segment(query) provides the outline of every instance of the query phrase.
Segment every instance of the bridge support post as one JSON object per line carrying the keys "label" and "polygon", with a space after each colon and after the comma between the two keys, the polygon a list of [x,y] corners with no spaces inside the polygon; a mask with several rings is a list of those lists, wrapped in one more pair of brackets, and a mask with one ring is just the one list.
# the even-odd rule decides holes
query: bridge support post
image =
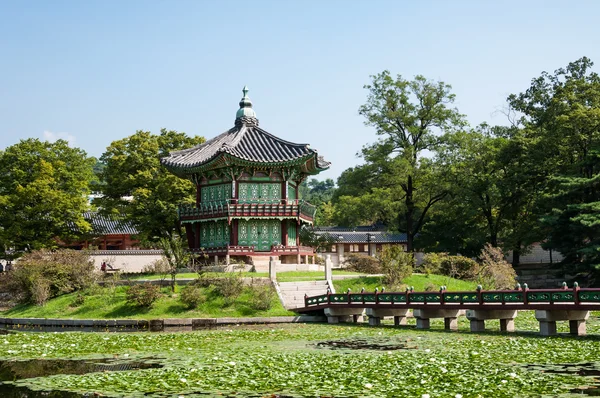
{"label": "bridge support post", "polygon": [[327,317],[329,323],[348,323],[354,320],[354,316],[360,316],[363,312],[363,308],[325,308],[324,312]]}
{"label": "bridge support post", "polygon": [[446,330],[457,330],[458,326],[457,319],[462,311],[457,309],[437,309],[434,308],[430,309],[415,309],[413,312],[414,317],[416,318],[417,324],[417,329],[430,329],[430,318],[444,318],[444,324]]}
{"label": "bridge support post", "polygon": [[586,334],[586,321],[590,315],[590,311],[580,310],[535,310],[535,316],[540,325],[540,334],[543,336],[551,336],[557,334],[556,321],[569,321],[570,331],[571,334],[580,336]]}
{"label": "bridge support post", "polygon": [[517,310],[503,310],[497,309],[481,310],[477,310],[466,310],[466,316],[470,323],[470,328],[471,332],[481,332],[485,331],[485,320],[494,319],[500,319],[500,330],[504,332],[514,332],[514,319],[517,315]]}
{"label": "bridge support post", "polygon": [[369,318],[369,325],[376,326],[380,325],[383,318],[388,317],[394,317],[394,322],[395,326],[406,325],[406,319],[410,310],[409,309],[377,308],[378,309],[371,308],[366,308],[366,314]]}

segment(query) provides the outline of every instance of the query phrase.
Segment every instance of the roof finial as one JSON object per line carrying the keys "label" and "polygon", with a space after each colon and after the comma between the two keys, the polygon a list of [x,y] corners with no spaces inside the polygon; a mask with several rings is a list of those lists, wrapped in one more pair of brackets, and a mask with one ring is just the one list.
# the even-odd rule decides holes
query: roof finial
{"label": "roof finial", "polygon": [[250,99],[247,94],[249,90],[247,86],[244,86],[243,91],[242,89],[244,95],[239,104],[240,108],[236,114],[236,125],[239,123],[254,124],[258,124],[254,110],[252,108],[252,103]]}

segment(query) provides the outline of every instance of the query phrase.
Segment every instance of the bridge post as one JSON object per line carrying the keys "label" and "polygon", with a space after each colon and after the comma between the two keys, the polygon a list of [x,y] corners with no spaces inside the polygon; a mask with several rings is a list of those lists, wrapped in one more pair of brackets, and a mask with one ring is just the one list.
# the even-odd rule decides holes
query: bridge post
{"label": "bridge post", "polygon": [[543,336],[551,336],[557,334],[556,321],[569,321],[570,330],[570,334],[581,336],[586,334],[586,321],[590,315],[590,311],[582,310],[535,310],[535,316],[540,325],[540,334]]}
{"label": "bridge post", "polygon": [[363,312],[362,308],[330,308],[325,308],[324,312],[327,317],[328,323],[336,324],[341,322],[342,323],[346,323],[354,321],[354,316],[360,316]]}
{"label": "bridge post", "polygon": [[369,319],[369,325],[373,326],[377,326],[381,324],[381,320],[386,317],[394,316],[394,322],[395,326],[403,325],[407,325],[407,317],[410,310],[408,308],[402,309],[404,308],[366,308],[366,314]]}
{"label": "bridge post", "polygon": [[413,312],[414,317],[416,318],[417,324],[417,329],[430,329],[430,318],[444,318],[444,324],[446,330],[457,330],[458,326],[457,319],[460,314],[461,314],[462,310],[454,309],[415,309]]}
{"label": "bridge post", "polygon": [[494,319],[500,319],[500,330],[504,332],[514,332],[514,319],[517,315],[517,310],[487,309],[478,309],[476,310],[466,310],[466,316],[470,323],[470,328],[471,332],[481,332],[485,331],[485,320]]}

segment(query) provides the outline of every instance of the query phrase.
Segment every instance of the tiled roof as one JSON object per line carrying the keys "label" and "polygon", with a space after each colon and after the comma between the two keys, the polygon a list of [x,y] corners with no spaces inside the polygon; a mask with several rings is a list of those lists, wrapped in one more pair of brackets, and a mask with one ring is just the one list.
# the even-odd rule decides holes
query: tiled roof
{"label": "tiled roof", "polygon": [[318,235],[327,235],[331,237],[331,240],[341,243],[407,243],[407,237],[406,233],[396,233],[381,231],[366,232],[352,231],[319,231],[315,228],[315,233]]}
{"label": "tiled roof", "polygon": [[91,225],[94,233],[101,235],[126,234],[134,235],[139,232],[131,222],[123,220],[116,220],[108,217],[97,212],[84,212],[84,217]]}
{"label": "tiled roof", "polygon": [[223,154],[228,154],[245,161],[260,163],[284,162],[317,156],[317,167],[321,169],[328,168],[330,164],[317,154],[315,150],[310,148],[308,144],[298,144],[283,140],[252,124],[238,123],[235,127],[208,141],[193,148],[174,152],[160,161],[167,167],[188,168],[197,167]]}

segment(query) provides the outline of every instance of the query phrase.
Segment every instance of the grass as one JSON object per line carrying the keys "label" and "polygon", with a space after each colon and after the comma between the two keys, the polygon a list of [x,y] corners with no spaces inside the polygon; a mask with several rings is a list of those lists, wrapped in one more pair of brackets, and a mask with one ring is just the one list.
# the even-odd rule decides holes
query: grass
{"label": "grass", "polygon": [[204,288],[206,302],[200,305],[197,309],[189,310],[178,300],[182,288],[178,285],[174,294],[168,287],[162,288],[162,297],[157,300],[150,309],[139,308],[127,304],[125,296],[128,286],[118,286],[113,288],[107,287],[100,287],[84,293],[84,303],[78,306],[73,306],[77,298],[77,293],[66,294],[50,300],[45,306],[25,305],[19,305],[3,313],[6,317],[40,318],[104,319],[120,319],[125,318],[134,319],[173,318],[215,317],[253,317],[286,316],[294,314],[284,309],[275,293],[269,310],[259,311],[254,309],[252,303],[253,291],[247,286],[233,302],[229,302],[212,288]]}
{"label": "grass", "polygon": [[[430,274],[431,275],[419,274],[414,274],[403,280],[403,284],[414,287],[415,291],[424,291],[427,287],[432,285],[437,291],[441,285],[446,286],[448,291],[472,291],[476,289],[477,284],[473,282],[454,279],[447,276]],[[377,288],[385,287],[383,283],[383,277],[371,276],[358,278],[339,280],[334,280],[333,283],[337,293],[346,292],[349,287],[353,292],[358,292],[364,287],[366,291],[373,291]]]}

